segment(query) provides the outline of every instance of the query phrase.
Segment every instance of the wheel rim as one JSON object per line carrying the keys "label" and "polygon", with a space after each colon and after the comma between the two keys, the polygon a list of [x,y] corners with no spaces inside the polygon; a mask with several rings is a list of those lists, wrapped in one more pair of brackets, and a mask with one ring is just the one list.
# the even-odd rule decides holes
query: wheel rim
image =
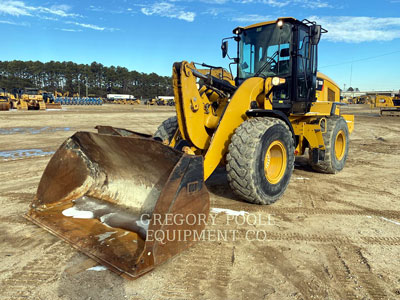
{"label": "wheel rim", "polygon": [[345,134],[343,130],[341,130],[337,133],[335,141],[335,153],[336,159],[340,161],[344,156],[345,155],[346,143],[346,139]]}
{"label": "wheel rim", "polygon": [[265,175],[269,183],[274,184],[278,183],[284,176],[287,164],[287,158],[286,149],[284,145],[279,141],[274,141],[267,149],[264,161],[264,169]]}

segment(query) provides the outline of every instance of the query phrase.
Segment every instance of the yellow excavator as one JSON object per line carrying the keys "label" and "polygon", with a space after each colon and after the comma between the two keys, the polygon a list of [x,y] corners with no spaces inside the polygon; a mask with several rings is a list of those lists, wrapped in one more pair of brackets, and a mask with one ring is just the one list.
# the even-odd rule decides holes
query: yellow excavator
{"label": "yellow excavator", "polygon": [[370,103],[371,108],[375,107],[379,107],[380,109],[380,115],[383,116],[385,115],[390,116],[400,116],[400,94],[398,95],[393,96],[395,97],[384,95],[376,95],[374,100]]}
{"label": "yellow excavator", "polygon": [[[341,114],[340,103],[327,99],[339,99],[339,88],[327,76],[317,82],[317,48],[322,33],[327,32],[319,24],[305,20],[301,21],[291,18],[281,18],[276,20],[233,29],[234,36],[223,40],[221,45],[223,57],[228,56],[228,43],[231,38],[237,45],[237,57],[232,59],[237,66],[236,78],[224,68],[196,64],[185,61],[173,63],[173,84],[177,115],[164,121],[153,136],[109,126],[97,126],[98,133],[78,132],[64,142],[51,159],[40,181],[36,196],[27,215],[29,219],[68,242],[111,270],[131,279],[139,277],[204,237],[204,230],[210,207],[209,195],[205,183],[218,166],[225,166],[229,183],[233,191],[246,201],[256,204],[272,204],[283,195],[290,181],[296,156],[308,153],[310,166],[319,172],[335,174],[344,168],[349,148],[349,136],[354,126],[354,116]],[[317,91],[321,101],[317,101]]]}

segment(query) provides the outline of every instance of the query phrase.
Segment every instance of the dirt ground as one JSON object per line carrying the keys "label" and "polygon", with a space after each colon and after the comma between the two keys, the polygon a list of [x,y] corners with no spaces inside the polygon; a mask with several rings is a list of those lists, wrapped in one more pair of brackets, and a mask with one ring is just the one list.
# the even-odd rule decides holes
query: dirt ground
{"label": "dirt ground", "polygon": [[[346,167],[341,173],[334,175],[319,174],[310,170],[303,157],[296,160],[296,167],[287,191],[278,202],[270,206],[251,205],[243,202],[231,192],[223,171],[213,175],[207,183],[211,200],[211,207],[246,212],[245,216],[256,216],[263,220],[248,219],[244,226],[239,218],[228,223],[230,215],[212,212],[217,221],[207,229],[238,230],[237,236],[221,240],[200,242],[136,281],[128,281],[107,270],[90,270],[96,263],[67,244],[23,218],[35,193],[42,173],[52,154],[64,140],[78,130],[94,131],[94,125],[112,125],[151,134],[164,119],[174,114],[173,108],[113,105],[107,105],[100,107],[67,107],[60,111],[0,112],[0,299],[153,299],[236,299],[400,299],[400,293],[400,117],[379,117],[378,111],[371,111],[368,107],[355,105],[344,108],[356,115],[355,130],[352,135],[349,155]],[[259,240],[254,240],[256,231],[260,233]]]}

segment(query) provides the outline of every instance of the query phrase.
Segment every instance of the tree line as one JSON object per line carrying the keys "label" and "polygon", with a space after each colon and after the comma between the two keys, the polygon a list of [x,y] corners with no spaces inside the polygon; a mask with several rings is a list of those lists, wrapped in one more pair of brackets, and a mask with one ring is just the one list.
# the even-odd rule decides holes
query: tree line
{"label": "tree line", "polygon": [[85,96],[87,88],[89,94],[103,97],[110,93],[127,94],[131,94],[138,98],[149,98],[161,95],[173,95],[172,80],[170,76],[160,76],[155,73],[148,74],[135,71],[130,71],[124,67],[116,66],[106,67],[100,63],[94,62],[90,64],[77,64],[69,61],[65,62],[50,61],[45,63],[38,61],[25,61],[15,60],[13,61],[0,61],[0,88],[6,88],[10,93],[14,88],[21,89],[30,87],[39,88],[48,92],[68,92],[71,94],[80,92],[80,95]]}

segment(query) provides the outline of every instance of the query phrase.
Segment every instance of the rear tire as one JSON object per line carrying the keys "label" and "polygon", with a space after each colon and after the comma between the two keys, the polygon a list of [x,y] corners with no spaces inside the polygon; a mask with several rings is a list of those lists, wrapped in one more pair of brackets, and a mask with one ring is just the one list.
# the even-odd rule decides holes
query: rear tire
{"label": "rear tire", "polygon": [[280,198],[286,189],[292,175],[294,164],[294,144],[291,132],[287,125],[281,120],[274,118],[253,118],[242,123],[236,130],[232,137],[227,156],[227,174],[228,180],[233,191],[247,201],[256,204],[271,204]]}
{"label": "rear tire", "polygon": [[170,143],[178,127],[177,117],[173,116],[163,121],[154,134],[153,137],[159,139],[163,142],[169,141],[167,142]]}
{"label": "rear tire", "polygon": [[[346,121],[343,117],[334,117],[332,118],[327,118],[326,124],[327,128],[326,133],[323,134],[323,138],[325,146],[325,156],[323,161],[320,160],[318,163],[313,163],[311,151],[309,151],[309,162],[311,166],[314,170],[318,172],[330,174],[334,174],[340,172],[344,167],[348,154],[349,138],[349,134],[348,127]],[[326,129],[322,128],[323,132]]]}

